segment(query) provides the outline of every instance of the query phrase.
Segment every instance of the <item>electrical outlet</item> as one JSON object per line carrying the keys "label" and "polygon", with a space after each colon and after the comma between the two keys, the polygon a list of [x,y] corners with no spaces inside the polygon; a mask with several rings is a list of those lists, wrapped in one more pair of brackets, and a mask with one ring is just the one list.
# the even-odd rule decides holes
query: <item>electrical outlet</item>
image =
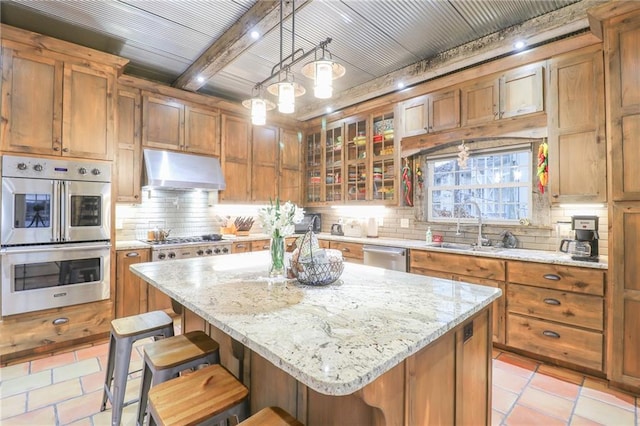
{"label": "electrical outlet", "polygon": [[402,218],[400,221],[400,227],[403,228],[409,228],[409,219],[405,218]]}

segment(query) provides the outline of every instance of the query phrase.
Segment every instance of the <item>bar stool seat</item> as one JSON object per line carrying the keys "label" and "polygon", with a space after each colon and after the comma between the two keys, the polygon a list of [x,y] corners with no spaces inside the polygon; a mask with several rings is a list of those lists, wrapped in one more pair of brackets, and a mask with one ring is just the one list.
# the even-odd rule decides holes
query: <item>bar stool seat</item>
{"label": "bar stool seat", "polygon": [[219,344],[205,333],[201,331],[194,331],[160,340],[144,346],[144,366],[141,381],[140,397],[138,409],[137,424],[142,426],[147,406],[147,402],[150,388],[167,381],[178,376],[180,372],[206,364],[212,365],[220,363]]}
{"label": "bar stool seat", "polygon": [[111,321],[109,350],[108,355],[107,369],[103,389],[103,398],[100,411],[105,411],[107,400],[112,404],[112,425],[120,425],[123,408],[137,401],[135,400],[124,402],[130,359],[134,342],[149,337],[170,337],[174,335],[173,321],[169,315],[162,311],[154,311],[146,313],[115,319]]}
{"label": "bar stool seat", "polygon": [[238,425],[239,426],[305,426],[300,422],[280,407],[266,407],[256,413]]}
{"label": "bar stool seat", "polygon": [[177,425],[216,424],[231,417],[237,416],[239,420],[243,420],[248,415],[248,389],[221,365],[217,364],[200,369],[191,374],[185,375],[165,382],[151,388],[148,395],[150,420],[148,425]]}

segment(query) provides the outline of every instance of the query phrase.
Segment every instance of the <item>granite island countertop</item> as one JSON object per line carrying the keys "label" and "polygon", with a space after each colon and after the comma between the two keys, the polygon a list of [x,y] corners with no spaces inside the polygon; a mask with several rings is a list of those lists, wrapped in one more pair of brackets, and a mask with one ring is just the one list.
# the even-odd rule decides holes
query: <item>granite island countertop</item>
{"label": "granite island countertop", "polygon": [[254,252],[222,256],[133,264],[130,269],[137,275],[312,389],[327,395],[346,395],[357,391],[489,305],[502,294],[499,289],[354,264],[346,263],[342,277],[335,283],[322,287],[303,286],[294,280],[272,280],[267,277],[268,252]]}

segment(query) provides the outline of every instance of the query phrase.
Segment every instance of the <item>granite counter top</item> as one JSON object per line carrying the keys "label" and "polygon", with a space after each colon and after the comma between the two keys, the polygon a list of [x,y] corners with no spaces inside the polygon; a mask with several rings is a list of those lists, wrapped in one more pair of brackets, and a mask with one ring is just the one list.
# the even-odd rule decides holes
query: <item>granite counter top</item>
{"label": "granite counter top", "polygon": [[312,389],[327,395],[346,395],[355,392],[487,306],[502,294],[499,289],[347,263],[340,281],[323,287],[304,286],[293,280],[274,281],[267,278],[268,252],[252,252],[232,255],[137,264],[130,266],[133,272],[180,303]]}

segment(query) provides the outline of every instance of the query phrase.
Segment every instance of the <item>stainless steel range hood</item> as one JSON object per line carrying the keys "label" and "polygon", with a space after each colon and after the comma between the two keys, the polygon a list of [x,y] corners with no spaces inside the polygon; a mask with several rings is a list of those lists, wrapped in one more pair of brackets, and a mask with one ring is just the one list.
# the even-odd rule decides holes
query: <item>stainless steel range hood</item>
{"label": "stainless steel range hood", "polygon": [[143,187],[148,189],[153,188],[184,190],[192,189],[213,190],[224,190],[226,186],[220,163],[218,158],[176,152],[150,149],[143,149],[145,168]]}

